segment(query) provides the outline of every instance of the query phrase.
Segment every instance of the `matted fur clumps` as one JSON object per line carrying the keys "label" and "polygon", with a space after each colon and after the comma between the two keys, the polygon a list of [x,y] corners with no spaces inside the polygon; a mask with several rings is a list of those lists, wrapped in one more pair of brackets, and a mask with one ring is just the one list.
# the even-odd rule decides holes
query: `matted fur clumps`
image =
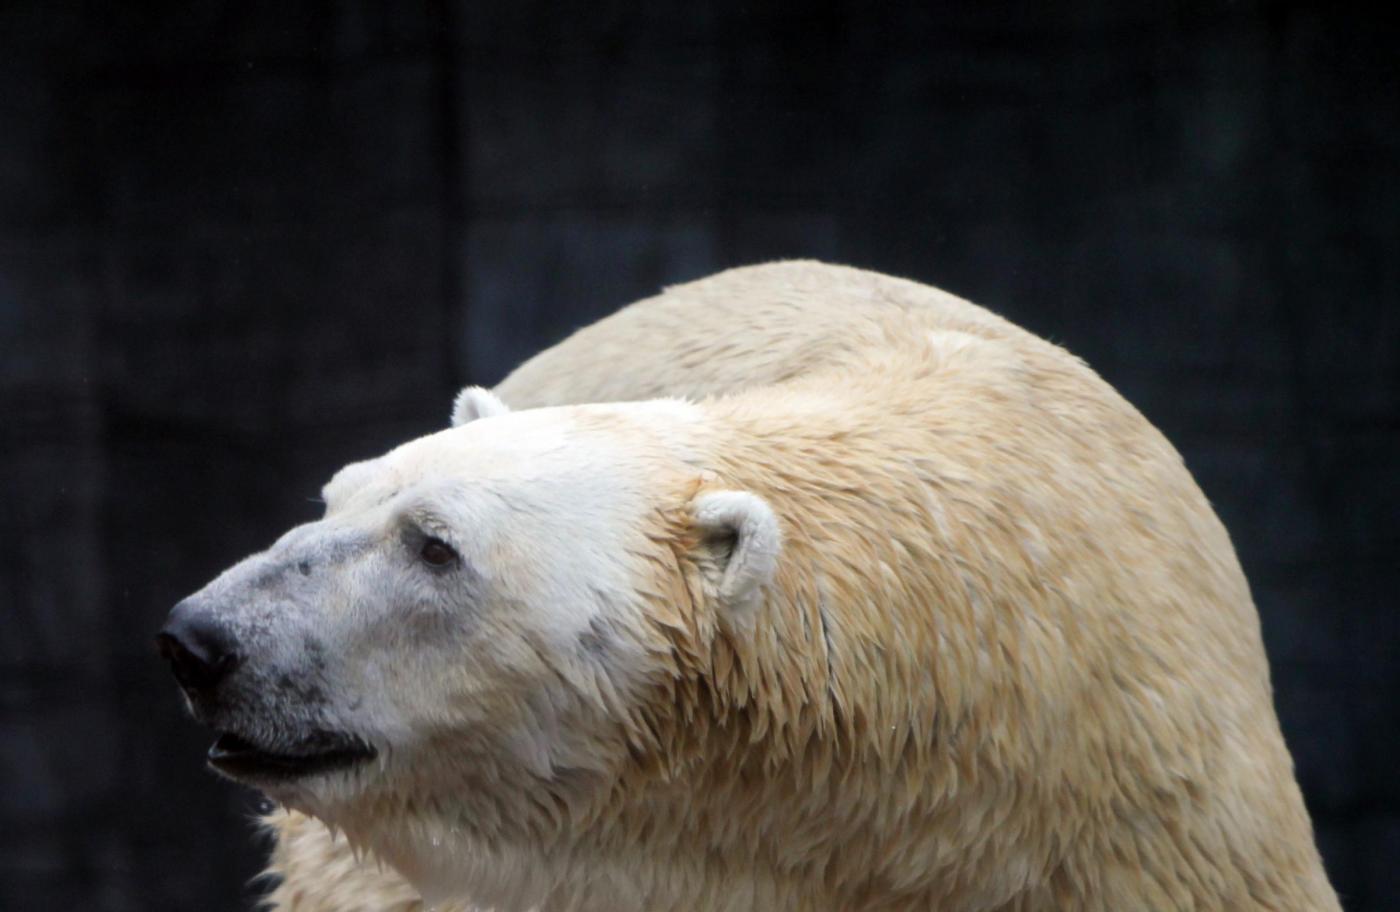
{"label": "matted fur clumps", "polygon": [[[539,890],[476,898],[507,909],[516,896],[550,910],[941,910],[1336,909],[1275,717],[1256,612],[1228,536],[1170,444],[1083,362],[980,308],[929,287],[857,270],[811,263],[784,263],[729,271],[630,306],[525,363],[493,391],[459,400],[457,421],[507,404],[512,409],[680,396],[698,403],[698,428],[686,443],[693,480],[664,479],[673,499],[627,553],[648,625],[638,648],[654,667],[634,696],[609,695],[599,716],[617,727],[598,741],[617,754],[606,776],[537,781],[491,799],[520,818],[475,835],[482,852],[537,879]],[[272,906],[294,912],[420,909],[414,889],[306,816],[278,811]],[[735,542],[711,540],[691,503],[738,509],[732,491],[772,508],[771,582],[743,603],[726,595],[716,569]],[[442,911],[472,908],[466,899],[433,905]]]}

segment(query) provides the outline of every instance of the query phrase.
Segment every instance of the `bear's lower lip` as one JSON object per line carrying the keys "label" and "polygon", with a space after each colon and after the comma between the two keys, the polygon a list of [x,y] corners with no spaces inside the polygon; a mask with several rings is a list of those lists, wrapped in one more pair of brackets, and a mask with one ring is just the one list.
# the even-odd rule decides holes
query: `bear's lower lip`
{"label": "bear's lower lip", "polygon": [[208,751],[208,762],[217,771],[236,780],[252,782],[293,779],[347,768],[373,758],[376,752],[371,746],[355,736],[338,733],[318,733],[287,752],[266,750],[237,735],[226,732],[220,735]]}

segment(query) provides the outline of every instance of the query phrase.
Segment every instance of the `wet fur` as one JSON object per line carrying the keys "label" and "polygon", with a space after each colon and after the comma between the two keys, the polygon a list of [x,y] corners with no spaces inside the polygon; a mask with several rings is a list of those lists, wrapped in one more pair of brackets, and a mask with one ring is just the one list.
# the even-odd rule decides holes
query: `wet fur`
{"label": "wet fur", "polygon": [[[458,859],[483,905],[556,909],[1007,909],[1335,909],[1274,715],[1255,609],[1226,534],[1169,443],[1080,361],[975,306],[921,285],[838,267],[793,262],[731,271],[631,306],[526,363],[494,391],[513,408],[678,395],[704,401],[707,444],[698,490],[744,490],[763,498],[781,516],[782,550],[774,583],[747,622],[706,609],[718,592],[694,516],[659,514],[636,578],[652,609],[649,654],[667,670],[645,702],[621,707],[613,772],[561,771],[555,784],[490,769],[476,785],[512,811],[475,819],[499,848]],[[267,821],[278,832],[272,905],[294,912],[421,909],[411,887],[303,815],[278,811]],[[450,839],[428,822],[405,840]],[[620,633],[589,628],[586,652]]]}

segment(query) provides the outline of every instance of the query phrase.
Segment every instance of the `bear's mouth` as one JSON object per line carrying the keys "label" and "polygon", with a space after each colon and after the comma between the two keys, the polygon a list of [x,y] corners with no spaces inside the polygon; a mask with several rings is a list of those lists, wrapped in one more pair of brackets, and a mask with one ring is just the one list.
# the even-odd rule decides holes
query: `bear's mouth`
{"label": "bear's mouth", "polygon": [[348,768],[371,759],[377,754],[374,748],[356,736],[335,732],[319,732],[291,747],[275,750],[263,748],[240,736],[229,732],[222,732],[208,751],[208,763],[217,771],[233,779],[246,782],[262,782],[294,779]]}

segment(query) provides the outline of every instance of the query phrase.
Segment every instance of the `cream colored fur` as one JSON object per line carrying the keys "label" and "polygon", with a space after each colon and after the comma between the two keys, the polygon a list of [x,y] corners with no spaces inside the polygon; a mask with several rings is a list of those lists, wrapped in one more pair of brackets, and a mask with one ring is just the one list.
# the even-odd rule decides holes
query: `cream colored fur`
{"label": "cream colored fur", "polygon": [[[626,308],[524,364],[494,390],[512,408],[681,396],[700,401],[698,417],[658,421],[685,440],[697,472],[692,487],[657,481],[673,500],[648,533],[657,543],[636,581],[651,610],[647,645],[665,669],[621,723],[630,732],[611,787],[584,795],[546,782],[534,793],[489,796],[516,818],[496,822],[491,850],[458,861],[482,880],[492,902],[542,900],[543,909],[751,910],[1336,909],[1275,719],[1256,613],[1228,537],[1168,442],[1096,375],[1072,356],[969,303],[915,283],[817,263],[784,263],[727,272]],[[414,889],[301,813],[276,812],[273,906],[295,912],[422,909]],[[719,568],[704,541],[717,527],[746,545],[745,563]],[[453,423],[496,414],[495,398],[460,398]],[[599,411],[575,419],[612,435],[619,419]],[[425,845],[402,853],[407,869],[432,853]],[[428,841],[443,836],[427,822],[415,831]],[[442,877],[420,868],[409,872],[424,883]],[[533,880],[541,896],[513,884]]]}

